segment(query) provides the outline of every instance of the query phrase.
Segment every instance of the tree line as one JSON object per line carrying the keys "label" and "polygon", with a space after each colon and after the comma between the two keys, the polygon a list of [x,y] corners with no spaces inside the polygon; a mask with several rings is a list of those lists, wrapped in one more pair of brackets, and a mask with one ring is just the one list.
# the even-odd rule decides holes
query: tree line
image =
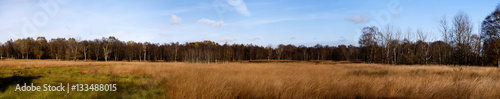
{"label": "tree line", "polygon": [[220,44],[212,41],[192,42],[188,42],[184,44],[174,43],[162,43],[164,44],[145,42],[143,43],[131,41],[121,41],[114,37],[105,38],[90,40],[77,40],[74,38],[64,39],[66,38],[57,38],[48,40],[44,37],[31,38],[31,37],[14,40],[10,40],[0,45],[0,54],[1,58],[29,59],[42,59],[75,60],[121,61],[178,61],[202,63],[223,62],[249,60],[269,60],[273,59],[284,60],[347,60],[356,59],[359,53],[358,47],[351,45],[328,46],[318,45],[312,47],[288,45],[281,44],[275,48],[271,46],[261,46],[250,44]]}
{"label": "tree line", "polygon": [[442,38],[441,40],[434,40],[431,33],[418,29],[415,32],[410,29],[403,31],[402,30],[389,25],[382,28],[374,27],[366,27],[362,29],[362,35],[359,41],[361,53],[360,54],[362,59],[369,63],[402,64],[432,64],[455,65],[474,65],[489,66],[494,65],[499,66],[500,58],[500,5],[495,10],[483,20],[481,24],[478,24],[477,31],[473,31],[474,26],[467,14],[461,11],[456,14],[450,21],[444,16],[440,19],[438,28]]}

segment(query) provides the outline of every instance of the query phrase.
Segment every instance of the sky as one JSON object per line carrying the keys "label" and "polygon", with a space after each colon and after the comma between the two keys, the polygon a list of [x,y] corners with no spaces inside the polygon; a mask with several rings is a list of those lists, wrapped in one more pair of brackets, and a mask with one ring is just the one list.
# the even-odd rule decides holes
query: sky
{"label": "sky", "polygon": [[496,0],[0,0],[0,43],[11,39],[15,40],[21,38],[43,36],[47,38],[75,38],[79,40],[90,40],[113,36],[122,41],[128,41],[162,43],[181,42],[179,43],[209,40],[224,44],[251,44],[263,46],[276,46],[280,44],[288,44],[313,46],[317,44],[335,46],[342,44],[358,45],[358,41],[361,34],[361,29],[366,26],[373,26],[382,27],[390,25],[403,31],[409,30],[414,31],[418,29],[426,32],[429,36],[429,41],[442,39],[438,28],[440,19],[445,15],[449,22],[460,10],[469,15],[476,31],[480,22],[496,8],[500,1]]}

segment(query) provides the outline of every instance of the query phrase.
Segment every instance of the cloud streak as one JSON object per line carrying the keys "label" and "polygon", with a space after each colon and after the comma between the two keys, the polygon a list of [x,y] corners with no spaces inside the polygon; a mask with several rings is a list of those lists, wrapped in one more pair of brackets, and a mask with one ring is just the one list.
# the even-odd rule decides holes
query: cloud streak
{"label": "cloud streak", "polygon": [[229,37],[225,37],[218,40],[220,42],[232,42],[237,40],[239,39]]}
{"label": "cloud streak", "polygon": [[217,21],[204,18],[200,19],[196,22],[199,24],[212,25],[213,27],[217,27],[225,25],[226,24],[222,21]]}
{"label": "cloud streak", "polygon": [[349,16],[344,19],[346,20],[357,23],[365,23],[370,21],[370,19],[365,15],[363,14],[359,16]]}
{"label": "cloud streak", "polygon": [[251,38],[248,40],[254,41],[261,40],[263,38],[259,36],[256,37],[252,38]]}
{"label": "cloud streak", "polygon": [[170,15],[172,16],[170,20],[170,23],[173,24],[181,24],[182,23],[182,19],[178,17],[175,15]]}

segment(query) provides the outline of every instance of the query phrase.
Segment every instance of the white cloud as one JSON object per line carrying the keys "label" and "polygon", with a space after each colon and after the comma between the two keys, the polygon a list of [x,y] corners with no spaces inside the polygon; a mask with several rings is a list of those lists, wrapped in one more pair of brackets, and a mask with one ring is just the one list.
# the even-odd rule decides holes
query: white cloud
{"label": "white cloud", "polygon": [[200,24],[205,24],[215,26],[213,27],[221,26],[225,25],[223,21],[216,21],[204,18],[201,19],[196,22]]}
{"label": "white cloud", "polygon": [[254,41],[261,40],[263,38],[259,36],[256,37],[252,38],[251,38],[248,40]]}
{"label": "white cloud", "polygon": [[251,14],[248,9],[246,3],[245,4],[244,0],[215,0],[213,3],[213,4],[216,9],[216,10],[220,17],[222,17],[225,12],[228,11],[235,11],[245,16],[251,16]]}
{"label": "white cloud", "polygon": [[370,20],[367,16],[363,14],[364,15],[356,16],[350,16],[345,18],[345,20],[351,21],[357,23],[365,23],[370,21]]}
{"label": "white cloud", "polygon": [[222,42],[232,42],[238,40],[236,38],[226,37],[220,39],[217,41]]}
{"label": "white cloud", "polygon": [[227,3],[232,6],[233,6],[235,10],[241,14],[245,15],[246,16],[251,16],[251,14],[248,10],[246,4],[243,0],[227,0]]}
{"label": "white cloud", "polygon": [[170,15],[173,17],[170,19],[170,23],[173,24],[181,24],[182,23],[182,19],[178,17],[175,15]]}

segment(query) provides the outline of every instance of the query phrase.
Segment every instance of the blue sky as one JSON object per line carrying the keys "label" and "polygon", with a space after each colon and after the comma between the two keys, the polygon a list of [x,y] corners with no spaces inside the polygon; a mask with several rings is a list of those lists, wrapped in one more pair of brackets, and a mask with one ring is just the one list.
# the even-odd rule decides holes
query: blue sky
{"label": "blue sky", "polygon": [[210,40],[222,43],[232,43],[255,44],[265,46],[271,45],[286,44],[313,46],[318,44],[335,46],[341,44],[350,44],[357,45],[357,41],[360,35],[360,30],[363,26],[372,25],[382,26],[391,25],[404,31],[420,29],[428,33],[430,40],[441,40],[438,28],[438,20],[445,14],[449,20],[459,11],[463,11],[469,15],[476,29],[480,22],[495,9],[499,2],[498,0],[319,0],[313,1],[305,0],[172,0],[1,0],[0,5],[0,43],[12,39],[42,36],[49,38],[61,37],[66,38],[72,37],[82,40],[86,40],[114,36],[123,41],[152,42],[156,43],[185,42]]}

